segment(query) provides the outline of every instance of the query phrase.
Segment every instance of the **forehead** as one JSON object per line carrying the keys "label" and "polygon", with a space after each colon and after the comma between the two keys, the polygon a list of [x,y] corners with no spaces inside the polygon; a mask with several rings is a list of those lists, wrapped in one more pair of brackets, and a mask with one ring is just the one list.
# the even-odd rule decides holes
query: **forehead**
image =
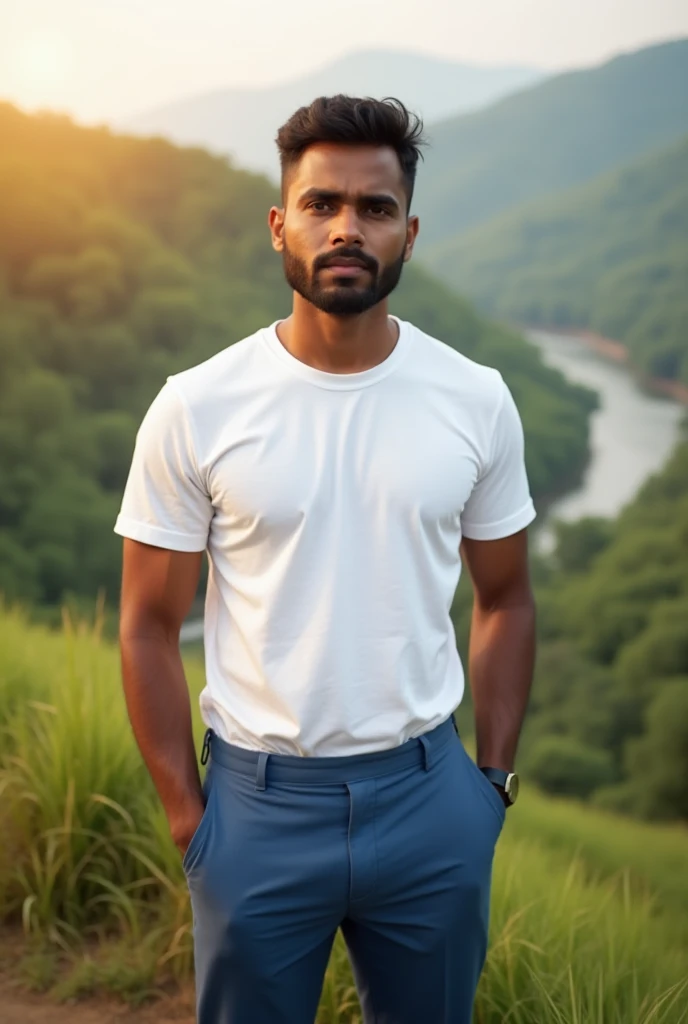
{"label": "forehead", "polygon": [[395,149],[387,146],[358,146],[329,143],[316,143],[306,150],[292,173],[289,184],[289,197],[294,201],[308,189],[316,187],[325,190],[342,191],[352,195],[389,192],[403,202],[405,194],[401,167]]}

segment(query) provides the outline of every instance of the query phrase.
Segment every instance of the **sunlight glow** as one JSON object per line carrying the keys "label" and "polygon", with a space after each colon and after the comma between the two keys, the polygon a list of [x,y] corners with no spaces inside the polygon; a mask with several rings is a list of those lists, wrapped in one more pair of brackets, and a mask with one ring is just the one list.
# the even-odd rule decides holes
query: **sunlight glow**
{"label": "sunlight glow", "polygon": [[28,37],[16,47],[14,55],[14,73],[19,87],[26,92],[41,94],[47,89],[62,85],[68,77],[72,64],[71,46],[67,38],[56,34]]}

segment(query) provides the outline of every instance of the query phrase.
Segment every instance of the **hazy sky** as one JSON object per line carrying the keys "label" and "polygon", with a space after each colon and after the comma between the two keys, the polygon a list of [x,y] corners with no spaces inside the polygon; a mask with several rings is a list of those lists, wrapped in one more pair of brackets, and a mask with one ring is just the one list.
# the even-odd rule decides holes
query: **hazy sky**
{"label": "hazy sky", "polygon": [[550,69],[591,65],[619,52],[688,34],[688,2],[684,0],[383,0],[347,0],[342,4],[317,0],[25,0],[0,0],[0,95],[31,111],[42,106],[67,111],[83,122],[132,114],[169,100],[225,86],[266,86],[310,71],[349,51],[362,48],[412,49],[477,64],[528,64]]}

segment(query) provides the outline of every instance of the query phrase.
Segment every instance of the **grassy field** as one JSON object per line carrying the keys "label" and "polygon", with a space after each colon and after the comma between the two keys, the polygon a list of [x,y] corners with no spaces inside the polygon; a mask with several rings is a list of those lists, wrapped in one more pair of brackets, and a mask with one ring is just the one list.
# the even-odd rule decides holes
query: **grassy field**
{"label": "grassy field", "polygon": [[[136,1000],[191,976],[190,904],[181,865],[130,731],[121,693],[117,649],[99,639],[98,630],[65,623],[62,633],[28,626],[19,612],[0,609],[0,829],[0,917],[25,935],[24,978],[56,999],[103,988]],[[688,1024],[688,829],[651,827],[526,791],[509,815],[496,854],[492,901],[491,944],[476,1003],[475,1024]],[[317,1024],[353,1024],[361,1018],[345,950],[338,936],[323,991]],[[186,671],[194,693],[202,686],[202,666],[192,657]]]}

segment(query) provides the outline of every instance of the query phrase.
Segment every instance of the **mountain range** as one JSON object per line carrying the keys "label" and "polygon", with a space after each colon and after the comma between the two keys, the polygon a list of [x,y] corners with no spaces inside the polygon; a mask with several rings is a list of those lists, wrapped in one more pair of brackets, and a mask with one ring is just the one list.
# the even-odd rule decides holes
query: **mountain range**
{"label": "mountain range", "polygon": [[532,67],[512,66],[481,67],[412,52],[401,52],[370,49],[355,52],[295,80],[264,88],[231,88],[182,99],[111,123],[116,130],[146,135],[160,134],[182,145],[200,145],[214,152],[231,155],[236,165],[263,172],[276,181],[280,173],[274,137],[278,128],[300,106],[309,104],[317,96],[342,92],[354,95],[396,96],[429,122],[486,106],[503,96],[545,78],[545,72]]}
{"label": "mountain range", "polygon": [[471,297],[483,311],[511,323],[591,329],[627,344],[633,365],[646,376],[677,380],[688,383],[688,133],[665,150],[655,151],[585,184],[516,207],[466,232],[460,232],[428,249],[425,260],[432,271],[457,290]]}
{"label": "mountain range", "polygon": [[419,174],[414,201],[422,222],[416,250],[422,254],[426,246],[466,231],[521,203],[555,193],[590,180],[647,153],[667,146],[688,132],[688,39],[664,43],[617,57],[597,67],[561,74],[505,98],[482,111],[444,121],[431,127],[431,146]]}

